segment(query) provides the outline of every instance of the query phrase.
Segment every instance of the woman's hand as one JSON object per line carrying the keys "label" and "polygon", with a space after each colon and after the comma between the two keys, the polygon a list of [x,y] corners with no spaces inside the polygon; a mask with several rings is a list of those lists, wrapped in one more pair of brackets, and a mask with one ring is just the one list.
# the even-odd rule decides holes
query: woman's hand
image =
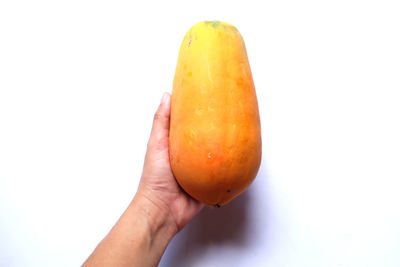
{"label": "woman's hand", "polygon": [[186,194],[178,185],[171,170],[169,158],[169,129],[170,107],[170,95],[165,93],[155,115],[150,138],[147,147],[142,176],[137,193],[128,207],[111,231],[97,247],[83,265],[88,266],[157,266],[168,244],[174,235],[182,229],[201,209],[203,205]]}
{"label": "woman's hand", "polygon": [[203,205],[189,196],[180,188],[175,179],[172,172],[169,159],[169,136],[170,114],[170,95],[166,92],[162,98],[161,103],[155,115],[150,138],[148,143],[144,166],[139,188],[137,193],[137,197],[145,197],[161,210],[168,212],[176,225],[176,230],[179,231],[199,212]]}

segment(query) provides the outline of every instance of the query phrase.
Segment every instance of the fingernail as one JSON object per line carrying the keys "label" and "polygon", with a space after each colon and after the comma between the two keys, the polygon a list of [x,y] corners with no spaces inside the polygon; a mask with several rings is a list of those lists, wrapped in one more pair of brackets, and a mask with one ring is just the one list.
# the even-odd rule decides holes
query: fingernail
{"label": "fingernail", "polygon": [[165,92],[162,97],[161,100],[161,104],[165,104],[166,101],[168,97],[168,93]]}

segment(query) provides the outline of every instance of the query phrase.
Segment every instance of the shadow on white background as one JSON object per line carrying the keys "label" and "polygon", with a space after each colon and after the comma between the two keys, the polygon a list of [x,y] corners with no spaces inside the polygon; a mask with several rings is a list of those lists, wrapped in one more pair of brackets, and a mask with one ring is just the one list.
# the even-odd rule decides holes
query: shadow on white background
{"label": "shadow on white background", "polygon": [[[219,208],[211,207],[205,207],[190,224],[185,227],[173,240],[170,244],[161,261],[159,266],[204,266],[206,259],[208,264],[218,264],[218,266],[225,266],[225,264],[232,264],[232,253],[226,253],[233,250],[238,251],[237,256],[240,256],[240,252],[244,253],[248,247],[252,247],[257,240],[252,237],[257,234],[257,229],[254,228],[254,217],[252,212],[257,205],[256,199],[258,194],[263,194],[265,199],[266,189],[256,185],[260,183],[265,184],[267,176],[262,165],[258,175],[250,188],[229,203]],[[263,218],[268,218],[268,207],[264,207],[259,211],[263,213]],[[268,232],[268,225],[264,223],[263,236]],[[217,263],[212,261],[215,257],[219,258]]]}

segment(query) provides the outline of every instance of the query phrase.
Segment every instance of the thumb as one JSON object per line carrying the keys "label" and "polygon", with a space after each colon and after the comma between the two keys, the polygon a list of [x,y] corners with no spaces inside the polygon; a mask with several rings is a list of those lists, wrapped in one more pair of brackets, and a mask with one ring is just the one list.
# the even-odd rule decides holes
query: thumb
{"label": "thumb", "polygon": [[166,92],[162,97],[161,102],[154,116],[153,124],[150,137],[148,144],[148,149],[154,150],[161,150],[168,149],[169,130],[170,122],[170,94]]}

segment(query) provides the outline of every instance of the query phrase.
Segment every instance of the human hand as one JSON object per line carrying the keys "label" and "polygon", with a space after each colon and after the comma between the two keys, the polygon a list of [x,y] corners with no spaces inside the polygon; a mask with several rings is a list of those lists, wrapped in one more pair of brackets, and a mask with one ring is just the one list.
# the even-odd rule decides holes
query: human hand
{"label": "human hand", "polygon": [[152,129],[147,148],[142,175],[138,190],[133,200],[115,225],[82,266],[157,266],[168,244],[174,235],[182,229],[201,209],[203,205],[186,194],[178,185],[171,170],[169,158],[169,130],[170,108],[170,95],[166,92],[155,115]]}
{"label": "human hand", "polygon": [[170,94],[164,93],[160,104],[155,114],[150,138],[148,142],[146,155],[141,179],[138,191],[135,198],[140,197],[145,198],[157,208],[160,210],[160,214],[169,214],[171,221],[175,224],[177,233],[202,209],[203,204],[192,198],[182,190],[176,181],[171,169],[169,158],[169,137],[170,115]]}

